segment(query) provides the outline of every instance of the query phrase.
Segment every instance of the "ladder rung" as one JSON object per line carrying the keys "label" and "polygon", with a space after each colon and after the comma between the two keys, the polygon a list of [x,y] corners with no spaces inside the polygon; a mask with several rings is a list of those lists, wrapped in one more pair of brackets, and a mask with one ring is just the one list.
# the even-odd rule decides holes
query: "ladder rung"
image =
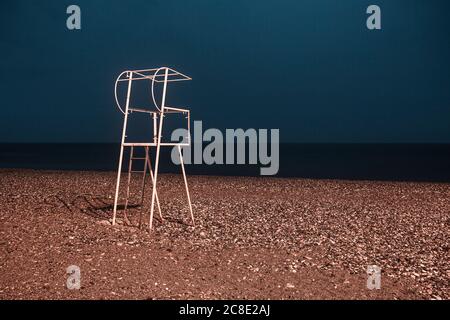
{"label": "ladder rung", "polygon": [[134,170],[130,171],[132,173],[144,173],[144,171],[132,171]]}
{"label": "ladder rung", "polygon": [[146,160],[146,158],[144,157],[135,157],[131,158],[131,160]]}

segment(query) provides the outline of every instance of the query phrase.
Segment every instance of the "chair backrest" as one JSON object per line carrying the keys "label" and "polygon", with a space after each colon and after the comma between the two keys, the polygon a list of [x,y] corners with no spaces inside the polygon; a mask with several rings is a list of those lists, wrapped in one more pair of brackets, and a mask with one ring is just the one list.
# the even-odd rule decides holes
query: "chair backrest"
{"label": "chair backrest", "polygon": [[164,86],[163,96],[160,101],[164,101],[168,82],[173,82],[191,80],[191,78],[177,71],[168,67],[160,67],[160,68],[133,70],[127,70],[122,72],[117,78],[115,84],[115,92],[114,90],[116,104],[119,110],[124,114],[129,106],[128,105],[122,106],[119,101],[118,96],[118,85],[122,82],[128,82],[128,87],[126,103],[127,105],[130,99],[131,87],[134,81],[147,80],[151,81],[151,86],[150,86],[152,102],[156,110],[141,110],[144,112],[150,112],[161,111],[161,104],[157,103],[155,95],[155,84],[163,82]]}

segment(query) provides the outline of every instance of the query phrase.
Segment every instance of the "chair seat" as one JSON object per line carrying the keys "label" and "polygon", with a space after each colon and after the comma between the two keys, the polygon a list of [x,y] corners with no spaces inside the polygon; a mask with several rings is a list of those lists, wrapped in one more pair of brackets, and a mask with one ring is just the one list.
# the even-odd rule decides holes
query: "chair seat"
{"label": "chair seat", "polygon": [[[131,112],[136,112],[154,114],[160,114],[163,112],[159,110],[150,110],[137,107],[131,107],[127,109]],[[166,107],[168,106],[164,107],[164,113],[186,113],[190,111],[187,109],[171,107]]]}

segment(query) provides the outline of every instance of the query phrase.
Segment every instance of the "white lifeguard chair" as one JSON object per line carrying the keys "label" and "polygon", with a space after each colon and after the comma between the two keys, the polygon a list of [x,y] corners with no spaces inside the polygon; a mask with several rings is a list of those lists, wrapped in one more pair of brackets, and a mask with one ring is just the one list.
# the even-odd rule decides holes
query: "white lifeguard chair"
{"label": "white lifeguard chair", "polygon": [[[141,205],[143,204],[145,187],[145,182],[148,168],[151,176],[153,188],[149,221],[149,230],[152,231],[152,226],[155,203],[156,202],[161,220],[163,220],[157,190],[157,183],[160,153],[161,146],[177,147],[180,160],[192,223],[194,224],[194,218],[187,181],[182,155],[181,146],[190,146],[190,110],[183,108],[178,108],[166,106],[166,102],[167,86],[169,82],[174,82],[192,80],[191,78],[179,72],[167,67],[160,67],[160,68],[137,70],[128,70],[121,73],[116,80],[115,85],[115,98],[117,106],[124,116],[120,153],[115,194],[112,224],[116,224],[116,219],[120,185],[124,148],[130,147],[130,158],[128,168],[128,175],[126,195],[124,211],[124,217],[127,221],[127,211],[128,201],[130,194],[130,184],[131,174],[136,172],[143,173],[142,184]],[[153,125],[153,137],[152,141],[140,142],[127,141],[127,124],[128,118],[133,112],[150,114]],[[161,142],[163,126],[163,122],[165,115],[179,113],[186,115],[188,136],[181,142]],[[153,105],[149,107],[140,107],[130,106],[130,100],[133,82],[144,80],[150,81],[151,96]],[[121,82],[128,83],[125,107],[123,108],[119,102],[118,95],[118,87]],[[155,84],[162,83],[163,87],[162,92],[161,102],[158,106],[155,96]],[[132,171],[132,164],[133,160],[144,160],[144,171]],[[155,168],[153,173],[151,164],[151,160],[149,151],[152,146],[156,148]],[[145,157],[134,157],[134,148],[143,146],[145,153]],[[141,211],[139,226],[140,228],[142,224],[142,211]]]}

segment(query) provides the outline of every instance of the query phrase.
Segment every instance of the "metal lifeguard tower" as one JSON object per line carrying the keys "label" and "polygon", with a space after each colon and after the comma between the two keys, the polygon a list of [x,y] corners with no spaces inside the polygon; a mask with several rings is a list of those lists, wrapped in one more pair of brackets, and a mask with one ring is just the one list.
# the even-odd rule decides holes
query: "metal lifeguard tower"
{"label": "metal lifeguard tower", "polygon": [[[149,230],[152,231],[152,226],[155,203],[156,202],[161,220],[163,220],[157,190],[157,183],[160,155],[160,147],[167,146],[177,147],[180,160],[192,223],[194,224],[194,220],[192,208],[182,154],[181,147],[190,145],[190,111],[187,109],[166,106],[166,98],[168,83],[181,81],[192,80],[191,78],[173,69],[166,67],[138,70],[128,70],[121,73],[116,80],[115,85],[115,97],[116,103],[120,111],[124,114],[123,127],[115,194],[112,224],[116,224],[116,219],[120,185],[122,167],[124,152],[124,148],[130,147],[130,156],[128,168],[127,186],[124,213],[124,217],[127,221],[127,209],[130,193],[130,184],[131,174],[137,172],[143,174],[141,189],[141,205],[143,204],[145,183],[148,168],[153,185],[150,215],[149,220]],[[148,114],[151,118],[153,125],[153,137],[152,141],[142,142],[127,141],[127,123],[128,119],[134,112]],[[186,116],[188,133],[185,142],[161,142],[164,117],[175,113],[180,113]],[[134,81],[146,81],[150,81],[151,101],[153,105],[149,107],[140,107],[130,106],[130,98]],[[125,106],[124,109],[121,105],[118,98],[118,85],[123,82],[127,84],[127,90]],[[132,166],[133,160],[144,160],[144,167],[143,171],[133,171]],[[155,96],[155,84],[159,84],[163,85],[162,92],[161,101],[159,105]],[[156,148],[155,168],[153,172],[149,150],[152,146]],[[134,157],[134,149],[138,147],[143,147],[145,152],[145,157]],[[141,211],[139,223],[140,228],[142,224],[142,211]]]}

